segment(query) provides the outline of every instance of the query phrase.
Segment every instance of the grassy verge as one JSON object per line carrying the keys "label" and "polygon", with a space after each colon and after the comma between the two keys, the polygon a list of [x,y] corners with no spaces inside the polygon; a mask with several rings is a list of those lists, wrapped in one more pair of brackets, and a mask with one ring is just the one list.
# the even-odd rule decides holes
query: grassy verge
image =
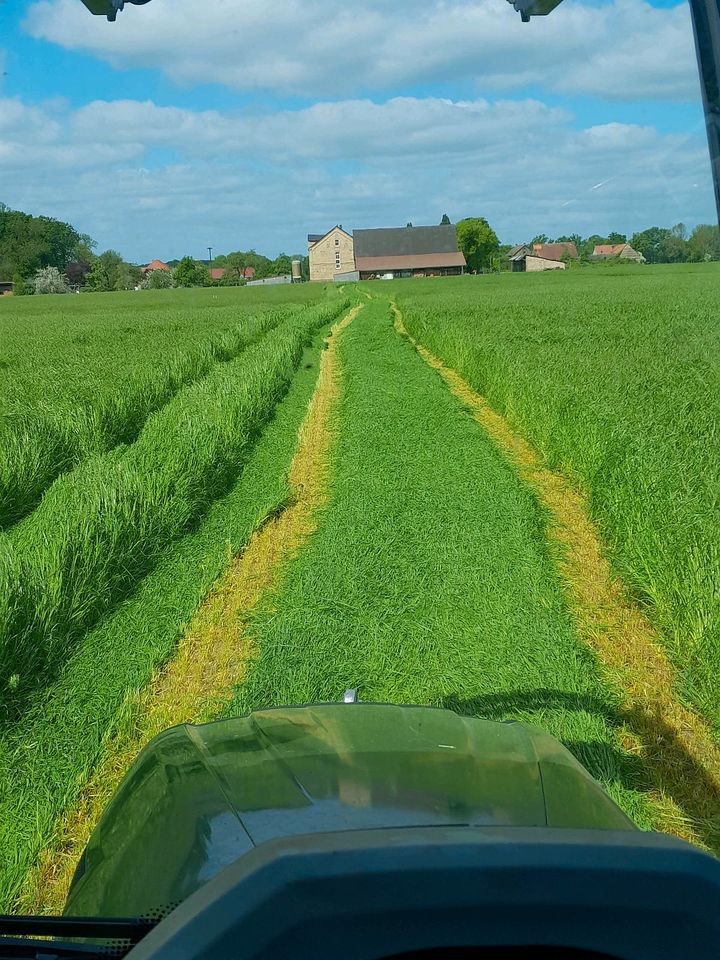
{"label": "grassy verge", "polygon": [[289,386],[305,346],[317,329],[338,314],[344,303],[337,298],[331,303],[307,309],[280,324],[235,360],[222,365],[207,378],[181,391],[172,402],[150,418],[134,445],[85,462],[53,485],[36,511],[7,535],[11,555],[4,571],[0,570],[5,619],[0,626],[0,682],[4,688],[6,717],[13,718],[36,686],[50,679],[67,658],[74,642],[150,571],[168,545],[200,519],[213,501],[226,493],[242,469],[258,435]]}
{"label": "grassy verge", "polygon": [[399,285],[398,298],[410,333],[478,390],[540,452],[546,464],[565,473],[585,493],[594,522],[598,524],[616,572],[648,612],[678,670],[678,692],[684,701],[695,706],[720,730],[720,687],[717,682],[720,642],[720,461],[717,455],[717,432],[720,421],[720,336],[716,318],[719,306],[717,264],[681,267],[568,273],[563,277],[533,276],[482,277],[433,286]]}
{"label": "grassy verge", "polygon": [[0,778],[4,784],[0,804],[0,911],[13,908],[23,880],[39,851],[52,840],[58,818],[74,806],[91,770],[104,754],[104,745],[109,738],[132,737],[143,725],[136,712],[138,692],[146,686],[155,671],[172,655],[184,628],[233,555],[243,548],[253,530],[281,509],[290,494],[287,477],[297,440],[297,433],[317,380],[320,337],[306,351],[289,391],[254,448],[240,479],[228,495],[213,504],[200,527],[171,546],[153,572],[140,583],[134,594],[83,639],[47,696],[0,742]]}
{"label": "grassy verge", "polygon": [[285,586],[251,624],[259,652],[227,713],[234,714],[265,706],[338,699],[347,687],[357,687],[365,700],[445,705],[478,716],[534,721],[558,735],[640,824],[650,824],[649,806],[636,788],[643,782],[639,765],[618,747],[618,701],[598,678],[593,659],[578,640],[545,542],[545,515],[485,434],[408,344],[395,335],[387,305],[371,303],[346,334],[341,349],[346,388],[339,409],[339,431],[329,503],[315,536],[291,568]]}

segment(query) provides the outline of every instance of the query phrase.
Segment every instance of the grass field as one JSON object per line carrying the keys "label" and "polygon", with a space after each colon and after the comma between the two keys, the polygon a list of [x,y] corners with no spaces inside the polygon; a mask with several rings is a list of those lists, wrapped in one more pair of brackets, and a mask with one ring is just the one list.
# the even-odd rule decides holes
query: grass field
{"label": "grass field", "polygon": [[[673,789],[684,775],[660,740],[673,737],[672,717],[657,716],[655,701],[629,703],[622,672],[613,671],[587,640],[564,575],[550,509],[492,435],[395,327],[389,297],[397,298],[408,332],[483,395],[540,458],[583,492],[615,574],[650,619],[677,668],[656,680],[716,724],[718,640],[720,459],[712,444],[720,417],[716,275],[713,266],[568,272],[565,276],[472,277],[327,290],[316,287],[29,299],[0,314],[0,377],[3,381],[5,531],[0,534],[0,779],[0,905],[36,902],[22,887],[39,854],[52,875],[53,856],[68,858],[59,824],[69,820],[94,770],[114,769],[144,728],[139,697],[162,664],[181,665],[177,647],[219,582],[257,530],[294,507],[288,477],[329,329],[358,299],[365,307],[333,344],[339,379],[324,446],[329,457],[316,530],[243,627],[252,661],[231,681],[221,709],[209,701],[204,717],[276,704],[338,699],[346,687],[358,687],[363,699],[443,705],[469,715],[534,722],[561,738],[640,826],[660,825],[719,847],[713,744],[680,791]],[[7,455],[21,449],[16,472]]]}
{"label": "grass field", "polygon": [[438,285],[400,284],[397,294],[410,332],[470,382],[539,449],[549,465],[561,468],[587,494],[592,515],[602,530],[615,570],[658,625],[673,660],[681,669],[679,694],[695,705],[720,729],[720,687],[716,681],[720,649],[720,350],[718,268],[711,264],[638,270],[632,268],[551,275],[485,277]]}

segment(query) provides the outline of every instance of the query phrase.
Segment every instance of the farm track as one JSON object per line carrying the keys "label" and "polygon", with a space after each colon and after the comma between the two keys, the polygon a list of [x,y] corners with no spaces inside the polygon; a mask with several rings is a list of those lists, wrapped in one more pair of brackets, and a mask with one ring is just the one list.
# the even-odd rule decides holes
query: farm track
{"label": "farm track", "polygon": [[548,512],[547,536],[554,548],[553,555],[566,588],[570,607],[579,635],[597,657],[611,686],[621,695],[620,715],[627,729],[620,734],[620,746],[639,757],[657,794],[658,828],[720,852],[720,750],[705,720],[678,702],[675,694],[677,673],[664,650],[659,637],[641,610],[629,600],[621,583],[612,576],[599,534],[589,515],[584,499],[564,476],[543,466],[539,455],[471,386],[408,333],[397,305],[392,305],[397,333],[409,341],[489,435]]}
{"label": "farm track", "polygon": [[234,560],[206,602],[199,608],[178,648],[177,653],[138,696],[131,712],[138,718],[131,735],[108,741],[105,757],[87,781],[73,810],[59,824],[55,839],[41,854],[38,865],[28,875],[19,903],[24,912],[61,912],[78,858],[106,804],[141,748],[162,730],[181,723],[204,722],[216,716],[232,696],[234,686],[241,680],[254,651],[244,626],[262,597],[280,584],[285,569],[317,527],[317,517],[327,500],[328,458],[333,439],[332,416],[341,389],[338,344],[343,330],[353,321],[363,306],[356,306],[334,325],[322,356],[317,385],[301,428],[289,475],[292,499],[253,534],[245,550]]}

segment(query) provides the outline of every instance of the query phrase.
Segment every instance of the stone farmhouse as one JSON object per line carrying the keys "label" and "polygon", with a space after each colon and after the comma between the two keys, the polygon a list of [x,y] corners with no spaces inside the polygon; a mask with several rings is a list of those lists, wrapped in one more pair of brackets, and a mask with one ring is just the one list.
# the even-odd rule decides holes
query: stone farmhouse
{"label": "stone farmhouse", "polygon": [[640,263],[646,262],[645,257],[638,251],[631,247],[629,243],[621,243],[617,244],[595,245],[591,258],[592,260],[599,261],[615,258],[634,261]]}
{"label": "stone farmhouse", "polygon": [[308,249],[311,281],[386,279],[405,277],[458,275],[464,272],[466,265],[465,257],[458,249],[455,227],[451,224],[437,226],[427,226],[355,230],[351,236],[340,226],[333,227],[326,235],[308,235]]}
{"label": "stone farmhouse", "polygon": [[547,244],[518,245],[508,250],[507,258],[510,262],[511,271],[539,272],[549,270],[564,270],[568,259],[578,259],[577,248],[573,242],[559,242]]}

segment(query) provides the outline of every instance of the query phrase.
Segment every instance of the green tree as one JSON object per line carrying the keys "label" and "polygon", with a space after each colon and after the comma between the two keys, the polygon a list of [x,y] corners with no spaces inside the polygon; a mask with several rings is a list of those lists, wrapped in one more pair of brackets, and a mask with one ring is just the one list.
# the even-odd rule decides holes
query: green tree
{"label": "green tree", "polygon": [[720,228],[716,225],[701,224],[695,227],[688,240],[688,259],[695,262],[720,260]]}
{"label": "green tree", "polygon": [[544,234],[539,234],[533,238],[530,242],[530,246],[537,244],[546,244],[550,241],[548,235]]}
{"label": "green tree", "polygon": [[612,232],[608,234],[606,242],[609,244],[623,244],[627,242],[627,235],[616,232]]}
{"label": "green tree", "polygon": [[279,276],[291,274],[292,264],[291,258],[286,254],[282,253],[272,262],[271,269],[271,276]]}
{"label": "green tree", "polygon": [[16,272],[13,276],[13,291],[15,296],[21,296],[26,295],[32,292],[28,287],[20,272]]}
{"label": "green tree", "polygon": [[639,252],[642,253],[648,263],[654,263],[661,262],[661,243],[671,234],[667,228],[652,227],[643,231],[634,233],[630,240],[630,245]]}
{"label": "green tree", "polygon": [[189,256],[185,256],[180,261],[174,271],[173,278],[176,286],[181,287],[198,287],[210,285],[210,277],[208,269],[203,265],[198,263]]}
{"label": "green tree", "polygon": [[94,258],[91,269],[86,279],[88,288],[96,292],[107,292],[123,288],[118,286],[122,273],[124,262],[120,254],[113,250],[108,250]]}
{"label": "green tree", "polygon": [[486,267],[490,267],[494,256],[499,253],[499,242],[496,234],[485,218],[465,218],[457,223],[456,229],[458,244],[465,257],[469,269],[479,271]]}

